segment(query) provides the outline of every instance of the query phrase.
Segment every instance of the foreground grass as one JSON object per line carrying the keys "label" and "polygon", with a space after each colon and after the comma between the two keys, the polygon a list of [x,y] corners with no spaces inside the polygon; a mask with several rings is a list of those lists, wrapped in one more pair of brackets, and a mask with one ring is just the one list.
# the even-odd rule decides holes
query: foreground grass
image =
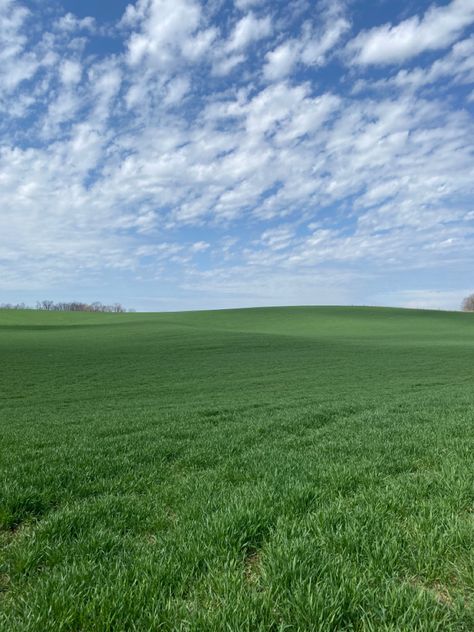
{"label": "foreground grass", "polygon": [[11,632],[194,630],[205,631],[427,631],[474,630],[474,388],[474,319],[471,315],[375,309],[290,308],[171,314],[91,315],[0,311],[0,629]]}

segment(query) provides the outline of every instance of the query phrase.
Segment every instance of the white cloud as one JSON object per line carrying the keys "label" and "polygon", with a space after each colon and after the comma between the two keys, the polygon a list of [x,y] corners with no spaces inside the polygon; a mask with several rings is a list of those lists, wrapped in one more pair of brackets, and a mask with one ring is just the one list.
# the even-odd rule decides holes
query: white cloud
{"label": "white cloud", "polygon": [[217,76],[224,76],[228,74],[236,67],[241,64],[245,61],[245,54],[233,54],[233,55],[222,57],[215,61],[212,69],[212,73]]}
{"label": "white cloud", "polygon": [[166,89],[166,95],[163,102],[167,105],[176,105],[180,103],[188,92],[190,88],[191,84],[189,77],[182,77],[178,76],[173,79],[167,84]]}
{"label": "white cloud", "polygon": [[261,236],[260,243],[271,250],[277,251],[287,249],[292,244],[295,234],[295,229],[291,226],[283,225],[276,228],[269,229],[264,231]]}
{"label": "white cloud", "polygon": [[342,273],[338,269],[324,268],[313,271],[300,271],[297,276],[287,270],[234,265],[230,267],[215,266],[212,271],[204,271],[190,270],[179,286],[188,296],[190,292],[199,292],[200,305],[206,309],[239,307],[243,305],[264,306],[275,305],[350,304],[355,302],[355,289],[362,276],[354,271]]}
{"label": "white cloud", "polygon": [[384,305],[388,304],[405,308],[459,311],[461,304],[463,298],[473,291],[468,289],[463,289],[444,291],[429,289],[411,289],[394,292],[389,292],[374,296],[375,303],[379,305]]}
{"label": "white cloud", "polygon": [[128,43],[128,58],[131,65],[136,66],[144,60],[159,68],[170,68],[175,66],[178,57],[183,55],[190,59],[196,59],[206,52],[210,45],[215,34],[215,31],[197,32],[201,21],[201,6],[193,0],[139,0],[132,16],[127,18],[126,23],[139,23],[139,32],[133,32]]}
{"label": "white cloud", "polygon": [[356,94],[363,90],[377,91],[389,88],[398,89],[418,90],[442,80],[444,89],[457,85],[474,83],[474,35],[464,40],[457,42],[446,55],[435,60],[430,66],[418,67],[411,69],[401,69],[396,74],[380,80],[375,81],[366,79],[358,81],[355,85],[353,91]]}
{"label": "white cloud", "polygon": [[263,90],[248,103],[243,110],[246,115],[246,130],[250,136],[276,133],[275,138],[279,144],[287,141],[291,141],[298,137],[316,130],[330,113],[332,109],[336,109],[339,102],[328,94],[314,99],[310,97],[308,85],[291,87],[284,83],[277,83]]}
{"label": "white cloud", "polygon": [[79,31],[83,30],[88,31],[93,31],[95,28],[95,21],[93,17],[77,18],[73,13],[68,13],[55,22],[55,26],[57,29],[66,33],[70,33],[75,31]]}
{"label": "white cloud", "polygon": [[309,66],[321,66],[325,64],[327,57],[350,28],[350,23],[345,14],[345,5],[336,0],[329,3],[324,1],[318,2],[318,23],[308,21],[304,24],[300,38],[288,40],[266,54],[266,64],[264,68],[264,75],[267,80],[279,80],[291,74],[298,64]]}
{"label": "white cloud", "polygon": [[210,245],[210,244],[204,241],[199,241],[195,243],[191,246],[190,250],[195,253],[203,252],[209,249]]}
{"label": "white cloud", "polygon": [[36,55],[26,50],[27,39],[24,33],[27,21],[31,17],[31,13],[24,7],[11,0],[3,0],[0,4],[0,25],[1,31],[0,64],[0,97],[3,92],[12,92],[24,81],[32,78],[40,67],[40,62]]}
{"label": "white cloud", "polygon": [[[70,264],[92,267],[104,258],[108,266],[135,266],[133,257],[126,255],[129,237],[124,240],[119,236],[122,229],[148,235],[157,225],[211,222],[241,218],[244,211],[258,218],[287,218],[297,213],[303,223],[317,216],[318,209],[341,203],[350,195],[357,196],[358,222],[352,234],[324,225],[296,239],[290,224],[263,231],[259,246],[243,255],[250,269],[279,267],[288,272],[333,261],[345,263],[367,260],[387,260],[392,267],[433,260],[433,247],[446,258],[467,257],[471,246],[461,228],[445,226],[444,221],[462,222],[466,210],[447,207],[443,201],[452,194],[472,191],[472,160],[467,122],[462,116],[451,117],[442,105],[408,97],[378,102],[345,100],[330,94],[313,97],[309,85],[292,86],[278,82],[249,97],[244,93],[207,110],[205,118],[199,118],[191,125],[163,120],[112,142],[112,131],[99,126],[93,109],[90,120],[73,126],[69,139],[42,150],[4,151],[0,170],[2,197],[9,203],[4,207],[2,233],[8,239],[10,256],[29,252],[25,260],[49,261],[55,240],[70,244]],[[102,98],[116,98],[121,74],[111,66],[90,77],[96,92],[90,97],[95,104]],[[92,188],[85,185],[88,175],[105,160],[106,172]],[[220,130],[222,117],[237,121],[235,127]],[[31,232],[22,231],[18,216],[27,223]],[[178,78],[167,89],[180,89]]]}
{"label": "white cloud", "polygon": [[123,76],[120,68],[113,62],[109,63],[97,64],[89,70],[89,77],[91,94],[93,101],[93,107],[91,111],[90,120],[94,128],[99,129],[111,114],[111,110],[121,88]]}
{"label": "white cloud", "polygon": [[257,6],[262,4],[266,1],[264,0],[235,0],[235,5],[238,9],[245,10],[251,7]]}
{"label": "white cloud", "polygon": [[190,61],[195,62],[204,56],[209,50],[213,44],[218,32],[216,28],[208,28],[197,33],[194,37],[186,39],[183,43],[182,47],[182,51],[185,58]]}
{"label": "white cloud", "polygon": [[300,47],[297,41],[291,40],[283,43],[266,55],[266,64],[264,68],[264,74],[265,78],[272,81],[275,80],[279,80],[287,76],[291,73],[297,62],[300,54]]}
{"label": "white cloud", "polygon": [[272,25],[271,18],[267,16],[263,18],[258,18],[251,12],[246,15],[236,24],[228,42],[226,48],[230,51],[240,50],[246,48],[249,44],[258,40],[269,36],[272,32]]}
{"label": "white cloud", "polygon": [[344,17],[338,16],[333,21],[329,19],[326,28],[317,34],[313,35],[303,44],[301,54],[301,61],[307,65],[323,65],[325,61],[327,53],[334,48],[341,38],[350,28],[350,22]]}
{"label": "white cloud", "polygon": [[233,29],[227,41],[219,43],[214,47],[213,54],[212,74],[215,76],[223,76],[227,75],[246,60],[245,50],[248,46],[257,41],[267,37],[272,33],[272,23],[270,17],[258,18],[251,12],[249,12],[235,24]]}
{"label": "white cloud", "polygon": [[56,135],[60,126],[64,123],[73,121],[80,104],[79,99],[69,90],[60,93],[56,99],[50,102],[42,129],[42,137],[45,139],[50,139]]}
{"label": "white cloud", "polygon": [[82,75],[82,67],[80,63],[76,61],[72,60],[66,60],[61,63],[60,70],[60,77],[62,82],[67,85],[73,85],[79,83],[81,79]]}
{"label": "white cloud", "polygon": [[360,64],[382,64],[401,63],[423,52],[446,48],[460,37],[465,28],[474,22],[474,3],[470,0],[452,0],[451,4],[444,6],[432,6],[422,17],[414,16],[396,25],[387,24],[360,33],[348,46],[348,52],[351,61]]}

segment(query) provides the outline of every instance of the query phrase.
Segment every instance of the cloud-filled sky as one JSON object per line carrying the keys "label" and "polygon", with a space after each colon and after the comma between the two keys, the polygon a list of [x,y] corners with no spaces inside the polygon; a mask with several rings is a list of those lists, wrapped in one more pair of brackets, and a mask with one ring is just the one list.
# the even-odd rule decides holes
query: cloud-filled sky
{"label": "cloud-filled sky", "polygon": [[199,0],[0,0],[0,302],[34,302],[38,299],[120,302],[136,309],[157,310],[293,304],[377,304],[457,309],[463,296],[474,288],[474,0],[429,1],[421,0]]}

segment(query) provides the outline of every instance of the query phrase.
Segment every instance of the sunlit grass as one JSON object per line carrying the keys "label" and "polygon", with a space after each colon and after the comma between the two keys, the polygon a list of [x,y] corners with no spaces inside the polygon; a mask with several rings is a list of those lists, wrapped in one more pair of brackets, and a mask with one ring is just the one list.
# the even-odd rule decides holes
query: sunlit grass
{"label": "sunlit grass", "polygon": [[32,312],[0,312],[0,428],[1,432],[0,517],[0,629],[11,632],[194,630],[271,631],[357,630],[370,631],[474,630],[474,316],[467,314],[355,308],[278,308],[173,314],[51,314]]}

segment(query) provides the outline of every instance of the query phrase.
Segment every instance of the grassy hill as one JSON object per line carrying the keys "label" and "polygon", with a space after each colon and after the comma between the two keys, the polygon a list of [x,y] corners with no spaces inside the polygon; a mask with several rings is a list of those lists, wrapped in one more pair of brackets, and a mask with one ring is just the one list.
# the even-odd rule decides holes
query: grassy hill
{"label": "grassy hill", "polygon": [[195,631],[443,631],[474,630],[474,314],[369,308],[297,307],[158,314],[92,314],[0,311],[0,631]]}

